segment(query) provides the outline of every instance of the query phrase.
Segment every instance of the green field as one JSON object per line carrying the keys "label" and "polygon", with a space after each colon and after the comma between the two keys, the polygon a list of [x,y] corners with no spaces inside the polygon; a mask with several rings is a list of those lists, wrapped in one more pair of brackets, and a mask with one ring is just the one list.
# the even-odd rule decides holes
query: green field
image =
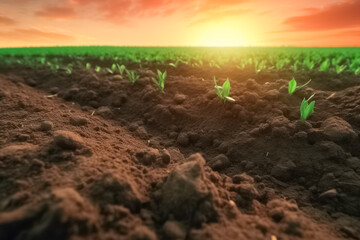
{"label": "green field", "polygon": [[31,67],[36,67],[40,65],[45,65],[55,69],[88,66],[91,59],[94,66],[94,60],[98,60],[95,64],[103,68],[109,68],[114,64],[129,63],[167,65],[177,68],[179,64],[186,65],[193,67],[226,68],[232,67],[241,70],[247,68],[251,68],[256,72],[265,71],[288,70],[297,72],[301,70],[310,71],[330,71],[339,74],[343,72],[352,72],[356,75],[360,74],[360,48],[309,48],[287,47],[270,48],[268,47],[261,48],[257,47],[253,48],[237,47],[226,48],[172,47],[127,47],[93,46],[91,47],[45,47],[23,48],[6,48],[0,49],[0,63],[4,66],[12,66],[15,64],[19,64]]}

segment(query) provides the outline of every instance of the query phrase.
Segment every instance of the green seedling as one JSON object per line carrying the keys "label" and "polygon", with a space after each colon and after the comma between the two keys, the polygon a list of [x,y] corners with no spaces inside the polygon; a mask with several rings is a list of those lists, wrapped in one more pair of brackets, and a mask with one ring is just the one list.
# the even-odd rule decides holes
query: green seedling
{"label": "green seedling", "polygon": [[354,71],[355,76],[356,75],[359,75],[360,73],[360,67],[358,68]]}
{"label": "green seedling", "polygon": [[152,79],[156,86],[163,92],[164,92],[165,81],[167,74],[166,70],[163,74],[160,70],[157,70],[158,76],[157,78],[152,77]]}
{"label": "green seedling", "polygon": [[229,96],[230,94],[230,90],[231,88],[229,78],[224,82],[222,86],[218,86],[216,80],[215,75],[214,77],[215,91],[218,97],[225,102],[226,100],[234,102],[236,100]]}
{"label": "green seedling", "polygon": [[178,66],[179,60],[178,60],[174,63],[169,63],[169,66],[171,66],[175,68]]}
{"label": "green seedling", "polygon": [[335,69],[337,74],[339,74],[343,72],[346,68],[348,66],[344,65],[336,65],[336,68]]}
{"label": "green seedling", "polygon": [[298,64],[299,64],[297,60],[290,68],[295,72],[298,70]]}
{"label": "green seedling", "polygon": [[134,71],[126,70],[125,70],[127,74],[129,81],[133,84],[138,80],[140,76],[135,74],[135,73]]}
{"label": "green seedling", "polygon": [[123,76],[123,74],[126,69],[127,68],[123,65],[116,64],[117,67],[121,76]]}
{"label": "green seedling", "polygon": [[72,71],[71,67],[67,67],[66,69],[66,73],[70,75],[71,73],[72,75]]}
{"label": "green seedling", "polygon": [[306,58],[303,63],[307,68],[308,70],[312,70],[313,69],[315,65],[314,61],[311,61],[310,58]]}
{"label": "green seedling", "polygon": [[95,72],[99,73],[101,71],[101,67],[100,66],[96,66],[95,68]]}
{"label": "green seedling", "polygon": [[90,69],[91,68],[91,64],[90,63],[86,63],[86,69]]}
{"label": "green seedling", "polygon": [[319,70],[320,71],[325,71],[329,69],[330,67],[330,61],[331,60],[327,59],[320,65]]}
{"label": "green seedling", "polygon": [[297,90],[302,88],[308,85],[311,81],[311,79],[306,83],[302,85],[297,86],[297,83],[295,79],[294,78],[290,81],[289,82],[288,87],[288,91],[290,95],[292,94]]}
{"label": "green seedling", "polygon": [[304,121],[311,115],[315,112],[314,111],[315,101],[312,101],[309,105],[309,101],[313,98],[315,94],[312,94],[307,100],[304,98],[301,104],[300,108],[301,120]]}
{"label": "green seedling", "polygon": [[256,63],[255,66],[255,70],[256,74],[257,74],[266,69],[266,61],[261,61],[260,63]]}
{"label": "green seedling", "polygon": [[118,67],[114,64],[112,64],[111,68],[106,68],[107,72],[111,74],[114,74],[116,70],[116,67]]}

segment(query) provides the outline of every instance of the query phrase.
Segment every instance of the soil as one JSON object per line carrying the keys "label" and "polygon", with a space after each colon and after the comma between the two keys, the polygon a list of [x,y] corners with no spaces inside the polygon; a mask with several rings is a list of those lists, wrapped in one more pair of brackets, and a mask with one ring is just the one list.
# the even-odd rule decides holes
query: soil
{"label": "soil", "polygon": [[[212,77],[205,67],[198,72],[180,66],[178,70],[169,70],[164,94],[153,85],[154,68],[144,66],[136,71],[142,76],[133,86],[119,75],[99,74],[78,68],[70,75],[61,72],[53,73],[45,69],[3,69],[0,78],[0,240],[128,239],[132,240],[269,239],[360,239],[360,77],[343,74],[343,85],[336,74],[311,73],[313,82],[290,97],[286,90],[291,73],[263,73],[255,75],[231,72],[231,96],[237,101],[233,103],[220,101],[215,94]],[[315,113],[305,122],[299,120],[299,107],[303,97],[308,97],[315,92]],[[220,72],[218,82],[223,82],[226,72]]]}

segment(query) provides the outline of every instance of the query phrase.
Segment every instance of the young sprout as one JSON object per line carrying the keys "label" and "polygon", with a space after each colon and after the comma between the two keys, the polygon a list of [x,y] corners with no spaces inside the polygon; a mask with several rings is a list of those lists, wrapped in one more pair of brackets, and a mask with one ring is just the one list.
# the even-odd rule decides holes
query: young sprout
{"label": "young sprout", "polygon": [[91,68],[91,64],[90,63],[86,63],[86,69],[90,69]]}
{"label": "young sprout", "polygon": [[288,91],[290,95],[294,93],[297,89],[300,89],[304,87],[310,83],[311,81],[311,79],[306,83],[302,85],[298,86],[297,87],[297,83],[295,79],[294,78],[290,81],[289,82],[288,87]]}
{"label": "young sprout", "polygon": [[116,69],[116,65],[114,64],[112,64],[111,68],[106,68],[107,72],[111,74],[114,74]]}
{"label": "young sprout", "polygon": [[169,66],[171,66],[175,68],[178,66],[179,60],[178,60],[174,63],[169,63]]}
{"label": "young sprout", "polygon": [[156,86],[163,92],[164,92],[165,81],[167,74],[166,70],[163,74],[160,70],[157,70],[158,76],[157,78],[152,77],[152,79]]}
{"label": "young sprout", "polygon": [[298,59],[290,68],[295,72],[298,70],[298,63],[299,65]]}
{"label": "young sprout", "polygon": [[71,67],[67,67],[66,69],[66,73],[70,75],[71,73],[72,75],[72,71]]}
{"label": "young sprout", "polygon": [[125,70],[129,79],[129,81],[133,84],[138,80],[140,76],[135,74],[135,72],[133,71]]}
{"label": "young sprout", "polygon": [[99,73],[101,71],[101,67],[100,66],[96,66],[95,68],[95,72]]}
{"label": "young sprout", "polygon": [[224,82],[222,86],[218,86],[216,80],[215,75],[214,77],[215,91],[218,97],[222,100],[227,101],[227,100],[230,101],[234,102],[236,100],[230,97],[229,98],[230,92],[230,88],[231,90],[229,78]]}
{"label": "young sprout", "polygon": [[347,66],[345,65],[336,65],[336,69],[335,69],[337,74],[339,74],[345,70]]}
{"label": "young sprout", "polygon": [[117,67],[121,76],[123,76],[123,74],[126,69],[127,68],[123,65],[120,66],[119,64],[116,64]]}
{"label": "young sprout", "polygon": [[308,57],[304,60],[303,64],[309,69],[307,70],[312,70],[313,69],[315,65],[314,61],[311,61],[309,57]]}
{"label": "young sprout", "polygon": [[331,60],[327,59],[320,65],[319,70],[320,71],[325,71],[329,69],[330,65],[330,61]]}
{"label": "young sprout", "polygon": [[300,107],[301,120],[304,121],[312,114],[314,113],[314,111],[315,101],[312,101],[309,105],[309,100],[311,100],[312,96],[313,98],[315,94],[312,94],[306,101],[305,98],[303,100]]}
{"label": "young sprout", "polygon": [[360,73],[360,67],[358,68],[354,71],[355,75],[359,75]]}

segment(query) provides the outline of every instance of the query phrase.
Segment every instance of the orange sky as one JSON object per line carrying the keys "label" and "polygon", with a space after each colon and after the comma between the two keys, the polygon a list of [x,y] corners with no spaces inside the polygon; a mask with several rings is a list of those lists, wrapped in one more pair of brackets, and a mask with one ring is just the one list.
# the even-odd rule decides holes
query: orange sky
{"label": "orange sky", "polygon": [[124,45],[147,46],[360,46],[360,0],[0,0],[0,47],[19,46],[89,45]]}

